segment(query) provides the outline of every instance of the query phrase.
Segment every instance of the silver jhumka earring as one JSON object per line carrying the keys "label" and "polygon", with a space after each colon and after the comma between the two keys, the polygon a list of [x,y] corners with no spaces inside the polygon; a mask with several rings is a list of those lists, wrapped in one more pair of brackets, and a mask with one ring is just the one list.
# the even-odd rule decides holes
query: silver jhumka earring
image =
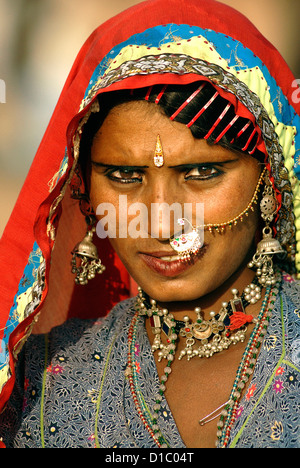
{"label": "silver jhumka earring", "polygon": [[102,274],[105,269],[105,267],[99,258],[97,249],[93,242],[93,236],[95,231],[95,227],[91,227],[93,228],[88,229],[87,233],[81,242],[76,245],[72,252],[72,259],[71,263],[72,267],[72,273],[76,275],[75,279],[75,283],[78,284],[83,285],[87,284],[89,280],[95,278],[96,274]]}
{"label": "silver jhumka earring", "polygon": [[257,270],[256,275],[260,284],[263,286],[274,285],[276,281],[273,262],[273,256],[276,254],[283,254],[284,252],[279,241],[272,236],[272,229],[270,225],[273,220],[278,207],[273,188],[268,176],[266,174],[265,179],[265,186],[260,204],[261,217],[265,222],[266,224],[262,231],[263,239],[258,243],[256,251],[252,259],[248,265],[249,268],[256,268]]}

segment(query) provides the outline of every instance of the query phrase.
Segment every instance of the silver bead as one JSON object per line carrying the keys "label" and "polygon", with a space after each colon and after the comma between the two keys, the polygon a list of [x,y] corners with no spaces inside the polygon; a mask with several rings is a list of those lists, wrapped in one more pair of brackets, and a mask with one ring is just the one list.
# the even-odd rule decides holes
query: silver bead
{"label": "silver bead", "polygon": [[162,396],[162,395],[158,393],[159,394],[155,394],[155,401],[160,401],[161,402],[163,397]]}

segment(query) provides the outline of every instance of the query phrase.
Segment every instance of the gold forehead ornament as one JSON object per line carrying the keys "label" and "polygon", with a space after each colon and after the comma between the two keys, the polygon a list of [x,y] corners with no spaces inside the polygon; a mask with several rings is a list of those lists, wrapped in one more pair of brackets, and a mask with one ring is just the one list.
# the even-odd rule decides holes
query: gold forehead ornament
{"label": "gold forehead ornament", "polygon": [[154,165],[159,168],[160,167],[162,167],[164,163],[164,158],[162,146],[159,134],[157,137],[156,144],[155,152],[154,157]]}

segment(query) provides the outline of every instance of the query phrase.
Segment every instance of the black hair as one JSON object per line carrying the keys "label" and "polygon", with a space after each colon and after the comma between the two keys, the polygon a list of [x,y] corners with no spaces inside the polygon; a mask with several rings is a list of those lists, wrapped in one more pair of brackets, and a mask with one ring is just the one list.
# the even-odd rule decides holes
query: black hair
{"label": "black hair", "polygon": [[[134,101],[145,101],[146,95],[148,102],[154,103],[158,101],[157,105],[167,117],[171,117],[190,97],[201,85],[201,90],[176,116],[173,120],[188,125],[202,107],[211,100],[216,92],[216,88],[208,82],[202,88],[203,80],[186,85],[168,85],[164,91],[164,85],[156,85],[150,88],[142,88],[134,90],[123,90],[100,94],[99,98],[100,112],[91,115],[83,130],[81,141],[79,162],[83,175],[86,174],[87,165],[90,159],[91,150],[94,138],[111,109],[118,105]],[[241,151],[247,153],[251,152],[252,156],[263,161],[263,154],[255,148],[258,136],[256,133],[246,150],[243,149],[254,131],[254,126],[248,119],[239,117],[218,142],[218,144],[231,150]],[[193,137],[201,139],[205,137],[229,102],[219,94],[217,96],[202,114],[190,127]],[[208,143],[213,144],[222,132],[235,117],[234,105],[231,105],[225,115],[207,139]],[[247,123],[248,127],[242,133],[241,131]]]}

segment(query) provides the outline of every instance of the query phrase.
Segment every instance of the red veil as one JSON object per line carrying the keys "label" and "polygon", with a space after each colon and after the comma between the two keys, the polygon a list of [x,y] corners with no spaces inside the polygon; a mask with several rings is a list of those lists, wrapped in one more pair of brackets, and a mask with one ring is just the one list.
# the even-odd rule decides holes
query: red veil
{"label": "red veil", "polygon": [[[284,118],[291,123],[293,119],[294,137],[290,144],[293,149],[293,154],[297,154],[296,129],[300,112],[300,103],[293,103],[294,77],[283,59],[277,51],[244,16],[224,4],[211,0],[150,0],[137,5],[107,21],[92,33],[80,51],[71,70],[16,204],[2,237],[0,245],[0,322],[0,357],[0,387],[2,391],[0,403],[1,409],[9,397],[14,383],[14,363],[23,344],[32,329],[36,316],[41,315],[35,331],[44,331],[72,316],[85,317],[95,317],[108,313],[112,306],[131,294],[132,286],[131,279],[107,240],[98,241],[99,256],[106,266],[106,272],[85,286],[76,286],[70,271],[71,250],[85,233],[84,219],[78,208],[78,202],[71,199],[68,187],[63,187],[73,165],[73,136],[88,106],[79,111],[95,70],[118,44],[131,42],[135,45],[136,36],[159,25],[191,25],[230,38],[251,54],[251,60],[258,61],[262,66],[256,65],[269,85],[271,92],[279,88],[288,111]],[[159,83],[182,83],[195,80],[195,74],[156,74],[131,75],[107,85],[104,91],[125,88],[131,88]],[[59,201],[51,219],[51,232],[49,232],[49,214],[55,200]],[[171,37],[170,41],[180,46],[180,38]],[[240,114],[247,114],[247,109],[240,105]],[[299,169],[295,157],[294,173],[293,178]]]}

